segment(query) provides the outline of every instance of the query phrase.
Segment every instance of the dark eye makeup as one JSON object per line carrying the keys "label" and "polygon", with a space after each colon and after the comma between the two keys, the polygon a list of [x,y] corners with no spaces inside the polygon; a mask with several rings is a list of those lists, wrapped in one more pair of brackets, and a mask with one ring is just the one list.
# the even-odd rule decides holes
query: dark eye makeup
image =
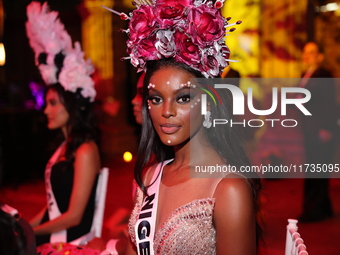
{"label": "dark eye makeup", "polygon": [[161,96],[155,95],[149,95],[148,98],[153,105],[157,105],[161,103],[163,101]]}
{"label": "dark eye makeup", "polygon": [[195,98],[196,94],[194,93],[187,92],[184,92],[180,93],[180,94],[176,96],[176,101],[182,104],[184,104],[188,103]]}
{"label": "dark eye makeup", "polygon": [[[196,94],[186,92],[182,92],[176,96],[176,102],[181,103],[179,104],[184,104],[188,103],[193,99],[195,98]],[[157,105],[163,102],[163,98],[161,96],[157,95],[152,95],[152,94],[148,96],[148,100],[150,100],[153,105]]]}

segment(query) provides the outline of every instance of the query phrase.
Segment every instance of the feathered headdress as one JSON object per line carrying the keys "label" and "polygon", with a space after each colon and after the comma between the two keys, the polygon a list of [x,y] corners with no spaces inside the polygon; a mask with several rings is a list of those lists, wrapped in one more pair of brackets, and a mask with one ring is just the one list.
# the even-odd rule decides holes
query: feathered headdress
{"label": "feathered headdress", "polygon": [[120,16],[122,20],[129,20],[129,28],[125,31],[129,37],[127,44],[127,51],[130,56],[125,59],[130,59],[132,65],[138,68],[138,71],[145,71],[147,61],[168,58],[173,58],[177,61],[186,64],[195,69],[200,71],[206,77],[215,77],[221,74],[224,68],[228,65],[228,61],[234,61],[229,59],[230,52],[225,43],[226,32],[232,32],[235,28],[226,31],[226,28],[241,23],[241,21],[232,24],[228,24],[229,18],[224,18],[221,13],[220,9],[223,5],[224,0],[219,0],[214,3],[210,0],[135,0],[134,4],[137,8],[128,15],[115,11],[103,6],[105,8]]}
{"label": "feathered headdress", "polygon": [[66,90],[75,93],[79,88],[81,94],[84,98],[88,98],[92,102],[94,101],[96,94],[94,87],[94,82],[90,76],[95,71],[90,60],[85,61],[83,53],[79,42],[75,42],[74,47],[72,47],[72,41],[70,36],[65,30],[64,26],[60,21],[58,17],[58,12],[54,11],[50,11],[46,2],[42,5],[38,2],[32,1],[27,7],[27,14],[28,20],[26,23],[26,30],[30,45],[35,53],[35,63],[38,67],[45,83],[48,85],[54,84],[59,82]]}

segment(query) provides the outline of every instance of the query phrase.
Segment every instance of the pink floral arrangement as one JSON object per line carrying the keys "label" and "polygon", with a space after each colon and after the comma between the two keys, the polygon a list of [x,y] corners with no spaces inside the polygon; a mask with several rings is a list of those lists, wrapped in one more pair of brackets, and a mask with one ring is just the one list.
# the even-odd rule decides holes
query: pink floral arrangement
{"label": "pink floral arrangement", "polygon": [[129,28],[125,31],[129,36],[127,43],[129,57],[125,59],[130,59],[133,66],[137,67],[139,71],[145,71],[147,61],[173,57],[176,61],[184,63],[201,72],[206,77],[215,77],[219,75],[228,64],[230,52],[225,43],[226,32],[233,31],[234,29],[226,31],[226,28],[242,22],[239,21],[233,24],[228,24],[228,20],[223,17],[220,10],[224,1],[218,1],[214,4],[211,0],[159,0],[155,1],[147,0],[134,1],[138,9],[132,11],[129,16],[112,10],[111,11],[119,15],[123,19],[130,19]]}
{"label": "pink floral arrangement", "polygon": [[88,247],[80,246],[73,245],[69,243],[47,243],[41,245],[37,247],[37,255],[100,255],[101,252]]}
{"label": "pink floral arrangement", "polygon": [[66,55],[63,64],[63,66],[59,75],[59,82],[64,88],[64,89],[72,92],[76,92],[78,88],[81,88],[80,94],[85,98],[89,98],[92,103],[95,98],[96,92],[94,86],[94,82],[90,76],[94,71],[93,66],[90,61],[84,61],[83,57],[84,53],[81,50],[79,42],[75,42],[75,47],[70,53]]}
{"label": "pink floral arrangement", "polygon": [[[76,92],[78,88],[81,88],[80,94],[85,98],[89,98],[92,103],[94,101],[96,94],[94,87],[94,82],[90,75],[95,71],[90,60],[85,61],[83,53],[79,42],[75,42],[74,47],[72,47],[72,42],[71,38],[58,18],[58,12],[50,11],[46,2],[42,5],[38,2],[32,1],[27,7],[27,14],[28,20],[26,23],[26,30],[30,45],[35,53],[35,62],[38,67],[42,77],[47,86],[59,82],[67,91]],[[56,62],[56,56],[63,54],[62,64],[60,63],[61,67],[57,67]],[[40,58],[43,54],[47,58],[41,64]]]}

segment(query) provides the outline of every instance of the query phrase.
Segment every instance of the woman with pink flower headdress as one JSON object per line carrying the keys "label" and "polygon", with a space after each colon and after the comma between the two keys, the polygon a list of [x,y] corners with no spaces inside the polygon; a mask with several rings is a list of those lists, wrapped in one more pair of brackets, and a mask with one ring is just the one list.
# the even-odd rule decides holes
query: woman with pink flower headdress
{"label": "woman with pink flower headdress", "polygon": [[235,126],[225,125],[215,125],[214,120],[232,118],[230,90],[224,89],[216,89],[213,78],[219,76],[229,61],[229,50],[225,43],[226,28],[240,23],[228,24],[229,19],[222,17],[220,9],[225,1],[197,0],[176,1],[172,0],[134,0],[137,9],[128,15],[110,10],[129,22],[127,47],[130,61],[140,71],[146,71],[143,87],[142,130],[135,170],[135,179],[138,186],[135,199],[135,205],[129,221],[129,231],[131,238],[127,254],[186,254],[220,254],[245,255],[256,254],[261,231],[257,221],[260,180],[254,175],[248,175],[241,172],[241,168],[250,164],[244,152]]}
{"label": "woman with pink flower headdress", "polygon": [[95,206],[95,197],[98,175],[101,168],[101,163],[98,146],[98,134],[94,119],[93,103],[95,98],[96,92],[94,88],[94,83],[90,76],[93,71],[91,63],[85,61],[79,43],[75,43],[75,47],[72,47],[70,37],[57,17],[58,13],[49,11],[46,2],[42,5],[37,2],[32,2],[27,7],[28,20],[26,24],[27,33],[30,44],[34,51],[36,63],[47,86],[45,97],[45,103],[44,112],[47,118],[47,127],[52,130],[59,130],[60,134],[57,140],[59,146],[48,162],[45,171],[45,182],[47,197],[47,204],[30,222],[36,235],[37,245],[48,243],[67,243],[77,245],[85,244],[95,237],[91,229]]}

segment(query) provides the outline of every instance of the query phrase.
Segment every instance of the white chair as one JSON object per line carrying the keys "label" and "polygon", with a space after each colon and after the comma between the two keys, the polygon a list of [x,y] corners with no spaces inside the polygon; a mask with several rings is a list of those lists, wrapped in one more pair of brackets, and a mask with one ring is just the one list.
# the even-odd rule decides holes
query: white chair
{"label": "white chair", "polygon": [[298,232],[298,228],[297,226],[298,220],[294,219],[288,219],[287,231],[286,238],[285,255],[308,255],[308,252],[305,250],[307,249],[305,244],[303,240]]}
{"label": "white chair", "polygon": [[104,213],[106,197],[109,172],[109,168],[102,168],[99,174],[96,192],[95,203],[95,207],[94,216],[91,228],[91,231],[94,231],[95,237],[96,237],[100,238],[102,233],[102,229]]}
{"label": "white chair", "polygon": [[106,197],[109,172],[109,168],[102,168],[99,174],[98,179],[95,198],[95,207],[94,214],[91,227],[91,231],[87,234],[71,242],[70,243],[74,245],[85,245],[94,238],[96,237],[100,238],[102,233],[102,229],[104,213]]}

